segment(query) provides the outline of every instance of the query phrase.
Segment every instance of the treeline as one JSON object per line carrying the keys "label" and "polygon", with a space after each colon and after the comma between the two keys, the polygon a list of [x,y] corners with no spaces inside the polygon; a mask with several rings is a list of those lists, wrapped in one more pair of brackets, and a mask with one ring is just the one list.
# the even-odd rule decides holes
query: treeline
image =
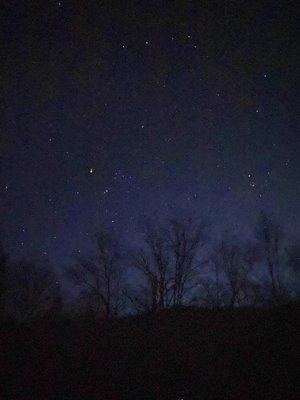
{"label": "treeline", "polygon": [[299,298],[300,292],[300,246],[296,243],[289,243],[280,226],[267,214],[261,213],[253,229],[253,239],[246,242],[230,232],[225,232],[221,240],[217,242],[209,238],[207,225],[192,218],[170,218],[163,222],[146,219],[142,225],[138,242],[133,248],[124,248],[123,241],[112,231],[102,229],[95,236],[95,252],[89,256],[77,258],[64,272],[63,282],[70,284],[72,296],[71,300],[62,294],[62,285],[52,268],[28,262],[11,263],[4,250],[0,249],[0,310],[2,319],[16,319],[20,321],[29,321],[40,319],[71,317],[106,319],[130,313],[156,312],[166,308],[195,305],[213,308],[224,307],[263,307],[286,303]]}

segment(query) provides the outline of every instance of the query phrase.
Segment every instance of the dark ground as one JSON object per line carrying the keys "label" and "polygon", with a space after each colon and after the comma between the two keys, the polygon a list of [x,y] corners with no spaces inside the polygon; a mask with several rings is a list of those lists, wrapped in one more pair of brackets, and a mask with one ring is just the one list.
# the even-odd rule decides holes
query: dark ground
{"label": "dark ground", "polygon": [[297,340],[297,325],[299,317],[299,303],[270,310],[252,310],[248,309],[212,311],[192,308],[167,311],[159,315],[131,317],[107,323],[75,322],[38,323],[27,326],[1,326],[1,358],[2,392],[1,399],[133,399],[145,400],[150,399],[190,400],[195,399],[300,399],[297,383],[297,362],[300,358]]}

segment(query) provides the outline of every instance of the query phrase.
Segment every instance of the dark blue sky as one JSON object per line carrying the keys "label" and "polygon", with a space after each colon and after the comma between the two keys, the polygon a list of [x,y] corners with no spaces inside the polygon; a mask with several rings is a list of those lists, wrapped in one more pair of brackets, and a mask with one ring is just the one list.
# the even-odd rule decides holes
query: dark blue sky
{"label": "dark blue sky", "polygon": [[13,256],[47,258],[57,263],[65,263],[73,252],[85,251],[93,231],[100,220],[120,231],[130,240],[136,223],[143,214],[165,216],[171,209],[184,213],[192,211],[211,218],[221,231],[229,222],[243,231],[261,209],[274,213],[290,235],[300,235],[299,140],[297,132],[296,101],[297,72],[296,67],[296,2],[235,1],[226,2],[148,1],[63,1],[9,1],[1,13],[1,25],[5,28],[1,52],[1,210],[6,242]]}

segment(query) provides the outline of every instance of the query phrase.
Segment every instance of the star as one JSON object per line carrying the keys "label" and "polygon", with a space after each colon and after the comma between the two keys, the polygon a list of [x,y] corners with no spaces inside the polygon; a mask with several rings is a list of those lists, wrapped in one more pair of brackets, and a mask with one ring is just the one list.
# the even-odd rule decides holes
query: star
{"label": "star", "polygon": [[[232,9],[220,19],[218,10],[200,5],[186,6],[189,22],[169,8],[156,3],[155,13],[150,5],[130,7],[130,16],[105,8],[99,13],[92,7],[76,10],[76,27],[69,26],[65,33],[56,27],[56,21],[62,27],[69,23],[71,9],[64,0],[56,0],[46,7],[47,15],[54,24],[47,25],[47,32],[53,39],[50,44],[47,36],[34,34],[44,30],[38,9],[30,8],[28,18],[28,33],[23,37],[22,30],[14,30],[14,40],[5,47],[9,69],[4,85],[10,99],[7,103],[7,118],[1,119],[1,153],[2,195],[0,209],[9,217],[11,224],[7,223],[8,245],[13,248],[14,243],[19,253],[33,249],[40,257],[44,249],[57,265],[64,264],[61,259],[80,248],[84,254],[90,238],[85,233],[98,218],[113,228],[133,230],[131,217],[137,222],[143,214],[155,215],[163,221],[168,208],[189,213],[200,205],[213,214],[218,212],[220,203],[224,209],[215,229],[224,230],[226,212],[246,217],[252,205],[255,212],[264,207],[276,215],[278,207],[275,201],[280,189],[280,223],[288,225],[289,212],[298,216],[296,183],[298,176],[296,153],[297,149],[294,85],[295,75],[292,65],[294,46],[289,39],[288,12],[281,21],[274,20],[269,27],[275,46],[269,46],[264,39],[267,16],[262,15],[262,25],[251,25],[254,7],[241,7],[243,16],[235,19],[235,31],[242,33],[233,38],[230,26]],[[284,70],[279,50],[284,45],[289,68]],[[22,25],[22,14],[13,13],[12,27]],[[250,55],[257,57],[252,66],[244,68],[243,62]],[[286,228],[296,230],[296,220]],[[101,19],[114,22],[108,28]],[[32,52],[21,52],[25,48],[37,49]],[[48,60],[54,53],[53,66]],[[244,196],[244,203],[239,202],[239,196]],[[49,51],[48,57],[38,57]]]}

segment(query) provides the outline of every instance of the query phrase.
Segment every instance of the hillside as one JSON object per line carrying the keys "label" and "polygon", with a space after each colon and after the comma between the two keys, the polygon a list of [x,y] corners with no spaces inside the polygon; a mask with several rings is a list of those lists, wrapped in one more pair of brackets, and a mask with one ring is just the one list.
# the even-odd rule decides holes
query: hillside
{"label": "hillside", "polygon": [[154,316],[147,315],[130,317],[105,323],[64,321],[24,326],[1,327],[1,372],[4,376],[4,399],[159,399],[259,399],[295,399],[300,396],[296,386],[296,362],[299,357],[297,345],[297,325],[299,313],[299,304],[268,310],[241,309],[216,311],[193,308],[169,310]]}

